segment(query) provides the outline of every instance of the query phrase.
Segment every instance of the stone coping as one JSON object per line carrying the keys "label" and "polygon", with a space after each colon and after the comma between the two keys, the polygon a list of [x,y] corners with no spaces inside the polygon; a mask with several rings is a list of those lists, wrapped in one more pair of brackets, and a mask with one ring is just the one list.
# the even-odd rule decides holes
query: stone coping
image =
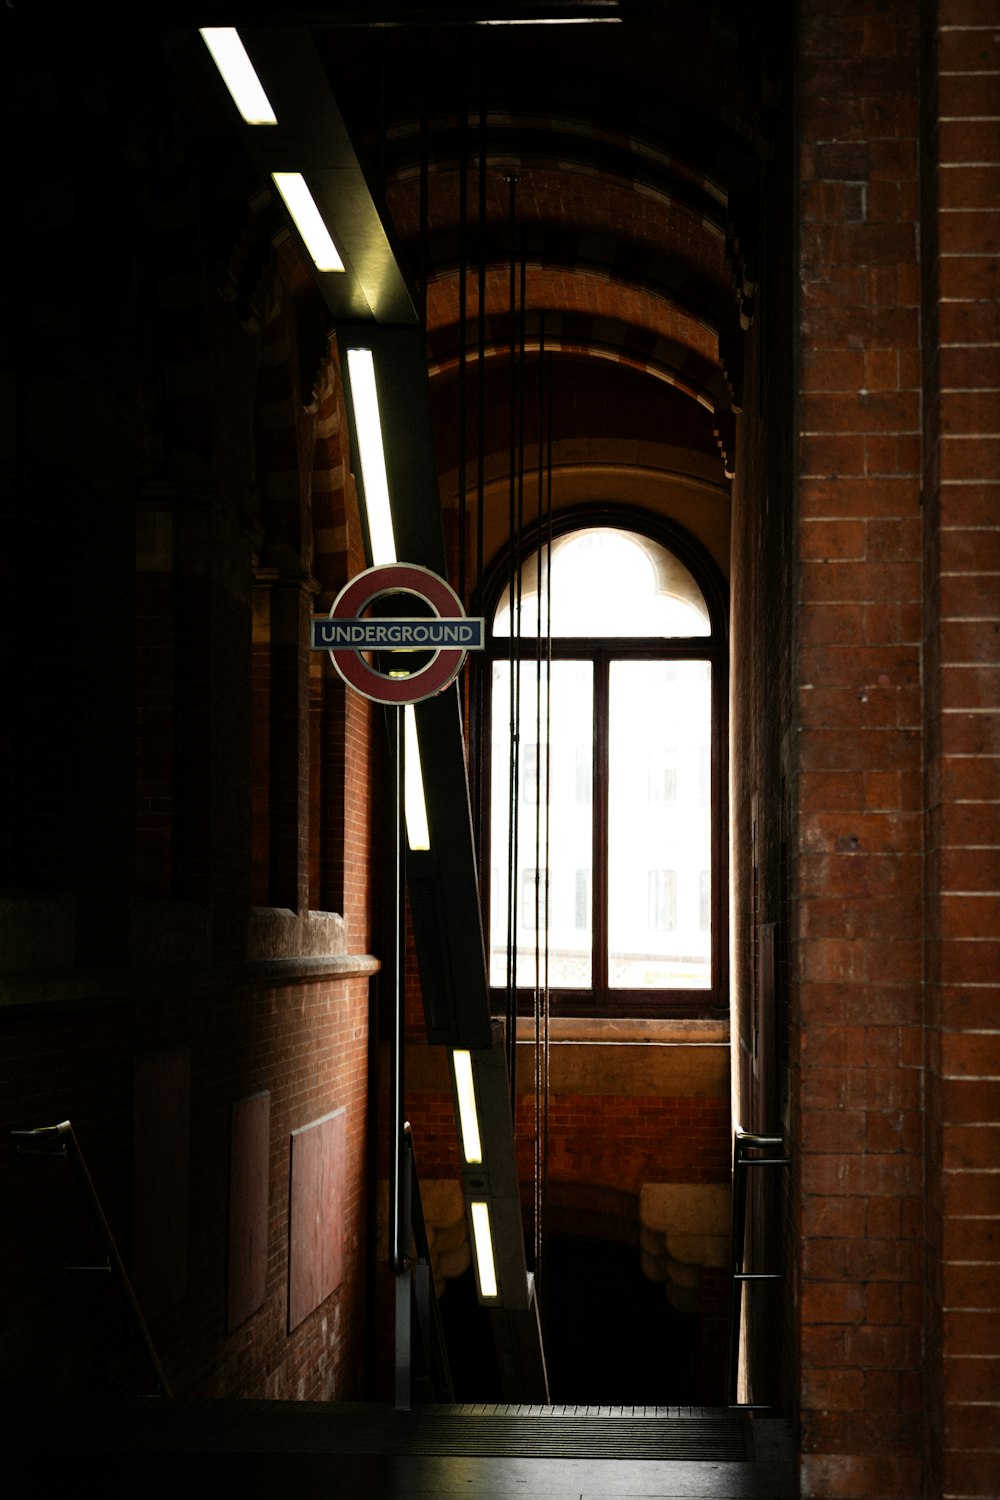
{"label": "stone coping", "polygon": [[220,962],[131,963],[111,968],[0,976],[0,1010],[7,1014],[43,1007],[75,1009],[112,1002],[128,997],[151,1000],[172,992],[196,992],[230,988],[263,989],[371,976],[380,971],[382,961],[370,955],[343,954]]}
{"label": "stone coping", "polygon": [[[569,1043],[620,1044],[659,1043],[673,1045],[681,1044],[713,1046],[728,1046],[730,1038],[730,1024],[727,1016],[703,1018],[664,1017],[660,1018],[551,1018],[549,1026],[549,1044]],[[529,1017],[518,1017],[517,1037],[518,1043],[533,1043],[535,1035],[534,1020]]]}

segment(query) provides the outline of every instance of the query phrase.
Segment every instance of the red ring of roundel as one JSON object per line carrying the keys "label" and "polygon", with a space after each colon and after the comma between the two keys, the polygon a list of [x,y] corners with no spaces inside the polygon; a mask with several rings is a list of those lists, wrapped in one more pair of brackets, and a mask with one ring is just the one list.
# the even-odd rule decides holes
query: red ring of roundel
{"label": "red ring of roundel", "polygon": [[[370,700],[391,705],[414,703],[436,695],[452,682],[461,668],[466,653],[463,649],[440,648],[424,668],[405,679],[390,678],[372,668],[357,651],[347,648],[328,651],[336,669],[345,682]],[[330,611],[330,619],[355,619],[377,598],[391,592],[410,593],[431,605],[438,615],[464,614],[461,602],[448,584],[429,570],[414,564],[389,564],[368,569],[354,578],[341,590]]]}

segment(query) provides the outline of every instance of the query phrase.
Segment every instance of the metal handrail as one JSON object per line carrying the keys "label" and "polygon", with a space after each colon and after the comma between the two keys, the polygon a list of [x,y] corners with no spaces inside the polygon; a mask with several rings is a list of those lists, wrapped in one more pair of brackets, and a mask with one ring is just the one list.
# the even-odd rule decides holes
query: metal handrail
{"label": "metal handrail", "polygon": [[730,1264],[731,1270],[729,1336],[727,1367],[727,1398],[729,1407],[747,1410],[768,1410],[774,1403],[738,1402],[738,1370],[742,1307],[742,1285],[747,1282],[782,1280],[782,1273],[749,1271],[744,1269],[747,1192],[746,1168],[761,1166],[789,1166],[791,1156],[752,1156],[745,1153],[785,1147],[782,1135],[757,1134],[737,1127],[733,1142],[733,1160]]}
{"label": "metal handrail", "polygon": [[16,1146],[18,1155],[62,1156],[71,1160],[79,1176],[87,1203],[108,1257],[107,1267],[67,1267],[68,1270],[107,1270],[116,1277],[149,1362],[158,1383],[160,1395],[170,1396],[169,1384],[157,1354],[133,1287],[102,1208],[78,1141],[70,1121],[66,1120],[56,1125],[26,1130],[13,1130],[10,1135],[17,1140],[33,1140],[43,1147],[52,1142],[55,1148],[34,1150],[29,1146]]}
{"label": "metal handrail", "polygon": [[416,1312],[417,1327],[423,1348],[425,1366],[423,1390],[428,1399],[450,1402],[454,1397],[445,1339],[433,1280],[430,1246],[422,1204],[419,1180],[410,1124],[403,1121],[401,1142],[403,1163],[400,1182],[399,1233],[392,1255],[393,1268],[397,1281],[397,1318],[402,1314],[404,1328],[403,1349],[397,1348],[397,1408],[409,1409],[413,1396],[413,1366],[412,1311]]}

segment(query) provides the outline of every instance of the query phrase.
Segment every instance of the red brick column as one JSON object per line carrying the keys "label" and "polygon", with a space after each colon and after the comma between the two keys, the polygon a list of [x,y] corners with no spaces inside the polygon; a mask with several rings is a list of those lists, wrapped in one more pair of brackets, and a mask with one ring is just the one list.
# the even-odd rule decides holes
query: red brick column
{"label": "red brick column", "polygon": [[921,1495],[923,1236],[921,901],[922,835],[920,655],[920,416],[918,226],[918,7],[904,0],[873,7],[862,0],[802,0],[799,43],[800,305],[799,726],[796,775],[799,818],[793,873],[794,975],[793,1131],[798,1213],[802,1490],[803,1496],[900,1497]]}
{"label": "red brick column", "polygon": [[938,0],[928,31],[929,78],[925,97],[925,308],[927,384],[925,466],[927,799],[928,1147],[928,1415],[931,1495],[991,1496],[1000,1494],[1000,1437],[996,1420],[1000,1390],[1000,1173],[1000,947],[996,914],[1000,867],[1000,576],[1000,263],[997,256],[1000,194],[1000,14],[993,0]]}

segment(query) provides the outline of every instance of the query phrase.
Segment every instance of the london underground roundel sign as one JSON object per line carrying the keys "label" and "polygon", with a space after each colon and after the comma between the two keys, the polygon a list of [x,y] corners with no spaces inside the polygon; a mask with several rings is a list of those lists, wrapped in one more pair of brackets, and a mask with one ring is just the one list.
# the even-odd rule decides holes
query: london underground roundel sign
{"label": "london underground roundel sign", "polygon": [[[335,599],[329,615],[312,619],[312,648],[328,651],[338,673],[348,685],[375,702],[391,705],[414,703],[438,694],[455,679],[469,650],[483,649],[483,620],[466,616],[459,597],[443,579],[417,564],[394,563],[367,569],[349,582]],[[408,595],[430,609],[434,614],[366,617],[365,612],[380,598]],[[432,653],[429,661],[412,671],[407,669],[408,656]],[[364,653],[378,653],[377,659],[390,661],[389,671],[381,671]]]}

